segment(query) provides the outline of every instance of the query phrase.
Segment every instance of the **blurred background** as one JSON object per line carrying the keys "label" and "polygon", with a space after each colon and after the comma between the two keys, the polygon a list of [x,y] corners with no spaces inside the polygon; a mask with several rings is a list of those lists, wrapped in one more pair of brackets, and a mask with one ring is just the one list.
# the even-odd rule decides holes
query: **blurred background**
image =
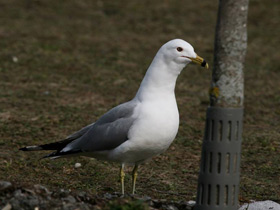
{"label": "blurred background", "polygon": [[[19,153],[18,148],[27,145],[47,143],[63,139],[71,133],[92,122],[109,109],[118,104],[133,98],[148,67],[160,46],[171,39],[178,38],[184,39],[193,45],[197,53],[208,61],[211,69],[213,57],[215,28],[218,6],[218,1],[208,0],[202,1],[178,0],[131,1],[127,0],[113,1],[71,0],[65,1],[47,0],[0,0],[0,180],[7,180],[19,186],[30,186],[38,183],[53,189],[64,187],[73,190],[83,190],[95,195],[119,191],[118,173],[119,165],[81,157],[54,161],[46,160],[38,161],[45,153]],[[245,68],[245,110],[240,195],[240,201],[271,199],[280,203],[280,124],[280,38],[280,5],[278,0],[251,0],[249,7],[248,30],[248,47]],[[195,200],[201,147],[204,129],[205,114],[209,101],[208,93],[212,73],[195,65],[189,65],[179,77],[176,89],[177,100],[180,112],[180,128],[176,139],[167,152],[157,157],[139,169],[139,178],[136,189],[138,194],[145,194],[154,198],[163,198],[171,200]],[[126,190],[130,190],[130,177],[126,176]],[[76,162],[80,162],[83,166],[78,169],[73,168]]]}

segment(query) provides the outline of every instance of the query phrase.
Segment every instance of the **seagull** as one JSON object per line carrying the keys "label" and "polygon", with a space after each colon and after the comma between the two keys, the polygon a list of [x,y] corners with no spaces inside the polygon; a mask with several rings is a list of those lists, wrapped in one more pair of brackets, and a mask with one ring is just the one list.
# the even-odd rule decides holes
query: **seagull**
{"label": "seagull", "polygon": [[132,176],[132,194],[134,194],[137,174],[138,165],[166,151],[177,135],[179,124],[179,114],[174,91],[177,78],[185,66],[192,62],[200,65],[208,69],[208,65],[206,61],[195,53],[194,48],[187,42],[181,39],[175,39],[166,43],[160,48],[149,67],[134,98],[129,101],[114,107],[102,116],[95,122],[85,127],[69,136],[65,139],[57,142],[20,148],[23,151],[53,150],[55,151],[43,157],[54,159],[64,157],[77,156],[84,156],[91,157],[102,160],[111,161],[120,163],[120,172],[121,190],[123,196],[124,194],[124,179],[125,175],[124,170],[124,165],[133,165]]}

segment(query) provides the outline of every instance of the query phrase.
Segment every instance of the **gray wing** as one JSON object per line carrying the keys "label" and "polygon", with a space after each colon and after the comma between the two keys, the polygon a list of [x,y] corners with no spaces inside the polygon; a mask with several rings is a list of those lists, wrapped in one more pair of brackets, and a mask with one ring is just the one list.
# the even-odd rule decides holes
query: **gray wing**
{"label": "gray wing", "polygon": [[84,135],[95,123],[95,122],[93,123],[88,125],[84,127],[78,131],[68,136],[65,140],[74,140]]}
{"label": "gray wing", "polygon": [[46,144],[40,145],[27,146],[22,148],[21,147],[20,150],[27,151],[48,150],[57,150],[57,151],[46,156],[44,157],[51,157],[56,155],[57,154],[64,148],[76,139],[80,138],[82,136],[90,130],[94,123],[91,124],[83,128],[69,136],[66,139],[59,141]]}
{"label": "gray wing", "polygon": [[131,101],[120,105],[112,109],[105,114],[97,121],[92,125],[90,127],[86,133],[76,140],[67,145],[61,152],[78,151],[86,152],[90,152],[108,150],[114,149],[123,143],[128,140],[128,132],[132,125],[135,120],[133,116],[134,110],[136,106],[136,102]]}

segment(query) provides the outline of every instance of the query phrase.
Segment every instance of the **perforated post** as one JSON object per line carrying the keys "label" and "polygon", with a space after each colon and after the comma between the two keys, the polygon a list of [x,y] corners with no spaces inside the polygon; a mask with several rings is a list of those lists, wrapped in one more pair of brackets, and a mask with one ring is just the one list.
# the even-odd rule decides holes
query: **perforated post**
{"label": "perforated post", "polygon": [[240,171],[241,141],[242,143],[242,130],[243,108],[229,108],[209,107],[207,111],[205,131],[204,139],[202,149],[202,155],[198,185],[197,198],[195,210],[236,210],[238,205],[238,195]]}

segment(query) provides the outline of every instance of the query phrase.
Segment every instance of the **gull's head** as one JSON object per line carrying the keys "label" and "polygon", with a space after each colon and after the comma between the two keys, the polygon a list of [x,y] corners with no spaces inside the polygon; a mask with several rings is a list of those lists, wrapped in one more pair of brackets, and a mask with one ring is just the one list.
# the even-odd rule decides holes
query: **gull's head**
{"label": "gull's head", "polygon": [[158,53],[164,60],[165,63],[173,65],[178,66],[178,68],[182,69],[188,64],[192,62],[200,65],[207,68],[208,70],[208,65],[206,61],[195,53],[194,48],[187,42],[183,40],[179,39],[175,39],[168,42],[161,47]]}

